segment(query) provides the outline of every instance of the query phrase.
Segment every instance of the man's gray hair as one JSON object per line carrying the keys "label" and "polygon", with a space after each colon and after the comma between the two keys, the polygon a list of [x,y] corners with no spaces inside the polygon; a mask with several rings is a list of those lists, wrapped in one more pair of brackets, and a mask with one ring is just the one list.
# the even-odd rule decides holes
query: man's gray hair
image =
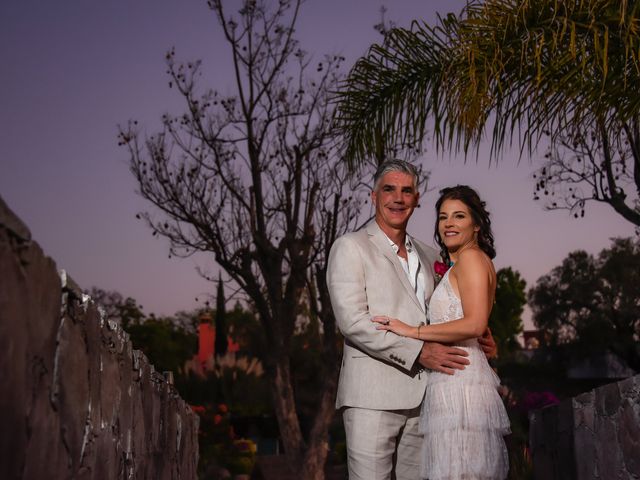
{"label": "man's gray hair", "polygon": [[401,172],[412,176],[414,180],[414,188],[418,188],[418,183],[419,173],[417,168],[409,162],[397,159],[393,159],[391,160],[386,160],[378,166],[373,178],[374,182],[373,188],[374,192],[378,187],[380,181],[385,174],[392,172]]}

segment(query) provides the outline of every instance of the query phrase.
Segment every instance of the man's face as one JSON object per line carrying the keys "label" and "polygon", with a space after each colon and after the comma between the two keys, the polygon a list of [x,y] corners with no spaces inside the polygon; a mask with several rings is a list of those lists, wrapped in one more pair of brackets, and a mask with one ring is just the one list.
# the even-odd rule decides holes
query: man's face
{"label": "man's face", "polygon": [[414,184],[414,178],[409,174],[397,171],[393,171],[384,175],[380,180],[376,189],[372,192],[371,197],[376,209],[376,220],[378,224],[385,233],[389,230],[406,230],[406,226],[409,219],[418,203],[419,195]]}

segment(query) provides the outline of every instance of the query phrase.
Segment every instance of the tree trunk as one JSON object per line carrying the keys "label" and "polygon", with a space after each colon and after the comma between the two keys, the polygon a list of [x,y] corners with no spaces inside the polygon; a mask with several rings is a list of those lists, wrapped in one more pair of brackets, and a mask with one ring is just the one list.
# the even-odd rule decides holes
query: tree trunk
{"label": "tree trunk", "polygon": [[275,412],[281,437],[284,445],[284,450],[290,467],[297,471],[301,468],[305,446],[298,418],[293,391],[289,361],[288,357],[276,354],[277,358],[272,358],[274,372],[269,377],[271,384],[271,390]]}
{"label": "tree trunk", "polygon": [[324,480],[325,476],[325,466],[329,450],[328,431],[335,412],[335,396],[337,388],[337,376],[335,372],[328,372],[325,381],[323,392],[309,437],[309,445],[305,454],[303,465],[301,473],[301,478],[312,480]]}
{"label": "tree trunk", "polygon": [[[311,480],[324,480],[325,476],[325,465],[329,449],[328,440],[328,434],[325,432],[322,439],[315,439],[315,442],[311,443],[305,454],[305,455],[300,478]],[[327,428],[332,417],[331,415],[327,424]]]}

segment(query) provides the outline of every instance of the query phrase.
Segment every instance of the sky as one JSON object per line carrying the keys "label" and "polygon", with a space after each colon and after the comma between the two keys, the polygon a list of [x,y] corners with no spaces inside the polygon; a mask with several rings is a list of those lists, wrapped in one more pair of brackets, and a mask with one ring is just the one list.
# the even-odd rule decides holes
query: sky
{"label": "sky", "polygon": [[[216,287],[198,276],[196,266],[215,273],[215,263],[205,253],[186,259],[168,258],[168,242],[152,236],[150,230],[134,216],[149,207],[137,193],[125,150],[117,145],[117,126],[135,118],[152,133],[162,113],[182,111],[181,99],[169,88],[164,55],[174,45],[179,59],[203,59],[209,84],[223,92],[231,92],[229,56],[214,17],[203,0],[59,0],[3,0],[0,4],[0,196],[27,225],[43,250],[83,288],[95,286],[135,298],[149,314],[166,315],[203,306],[203,301]],[[526,279],[528,286],[562,262],[568,253],[579,248],[595,254],[609,245],[612,237],[634,235],[634,228],[605,205],[589,205],[584,219],[575,219],[566,211],[545,211],[542,205],[533,201],[534,183],[531,176],[544,152],[520,159],[518,155],[507,152],[498,163],[489,163],[486,146],[481,146],[477,161],[445,153],[436,154],[429,144],[419,161],[431,174],[429,187],[411,221],[409,232],[431,245],[435,215],[433,207],[440,188],[465,183],[477,189],[491,213],[498,255],[495,260],[496,267],[512,266]],[[307,0],[303,6],[297,31],[303,47],[318,58],[327,53],[344,55],[349,66],[381,37],[372,27],[379,21],[382,2],[370,0]],[[433,24],[437,13],[459,12],[465,0],[387,0],[387,18],[404,27],[416,18]]]}

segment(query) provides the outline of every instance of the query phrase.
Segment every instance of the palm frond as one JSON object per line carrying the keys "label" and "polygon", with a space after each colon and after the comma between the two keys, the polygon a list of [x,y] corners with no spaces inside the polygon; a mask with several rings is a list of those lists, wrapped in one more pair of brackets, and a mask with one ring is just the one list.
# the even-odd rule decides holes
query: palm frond
{"label": "palm frond", "polygon": [[444,75],[442,53],[446,51],[446,33],[441,29],[435,29],[414,23],[412,30],[397,28],[387,34],[384,45],[372,45],[367,55],[356,63],[337,96],[338,105],[336,117],[338,128],[344,133],[347,140],[345,154],[356,166],[372,155],[382,156],[386,145],[411,143],[424,135],[427,118],[432,114],[438,129],[446,108],[441,95],[441,83]]}
{"label": "palm frond", "polygon": [[437,148],[446,147],[467,151],[483,138],[489,119],[493,117],[492,150],[494,154],[517,138],[522,151],[534,149],[544,132],[554,132],[572,126],[591,123],[597,118],[614,118],[624,121],[640,112],[640,96],[636,93],[640,80],[640,1],[588,0],[559,1],[553,0],[474,0],[467,5],[460,16],[449,15],[439,19],[436,26],[414,23],[410,29],[394,29],[389,32],[383,45],[374,45],[365,57],[356,63],[338,95],[337,124],[346,138],[345,157],[356,166],[372,155],[380,156],[395,145],[416,144],[422,141],[429,117],[433,123],[433,137]]}

